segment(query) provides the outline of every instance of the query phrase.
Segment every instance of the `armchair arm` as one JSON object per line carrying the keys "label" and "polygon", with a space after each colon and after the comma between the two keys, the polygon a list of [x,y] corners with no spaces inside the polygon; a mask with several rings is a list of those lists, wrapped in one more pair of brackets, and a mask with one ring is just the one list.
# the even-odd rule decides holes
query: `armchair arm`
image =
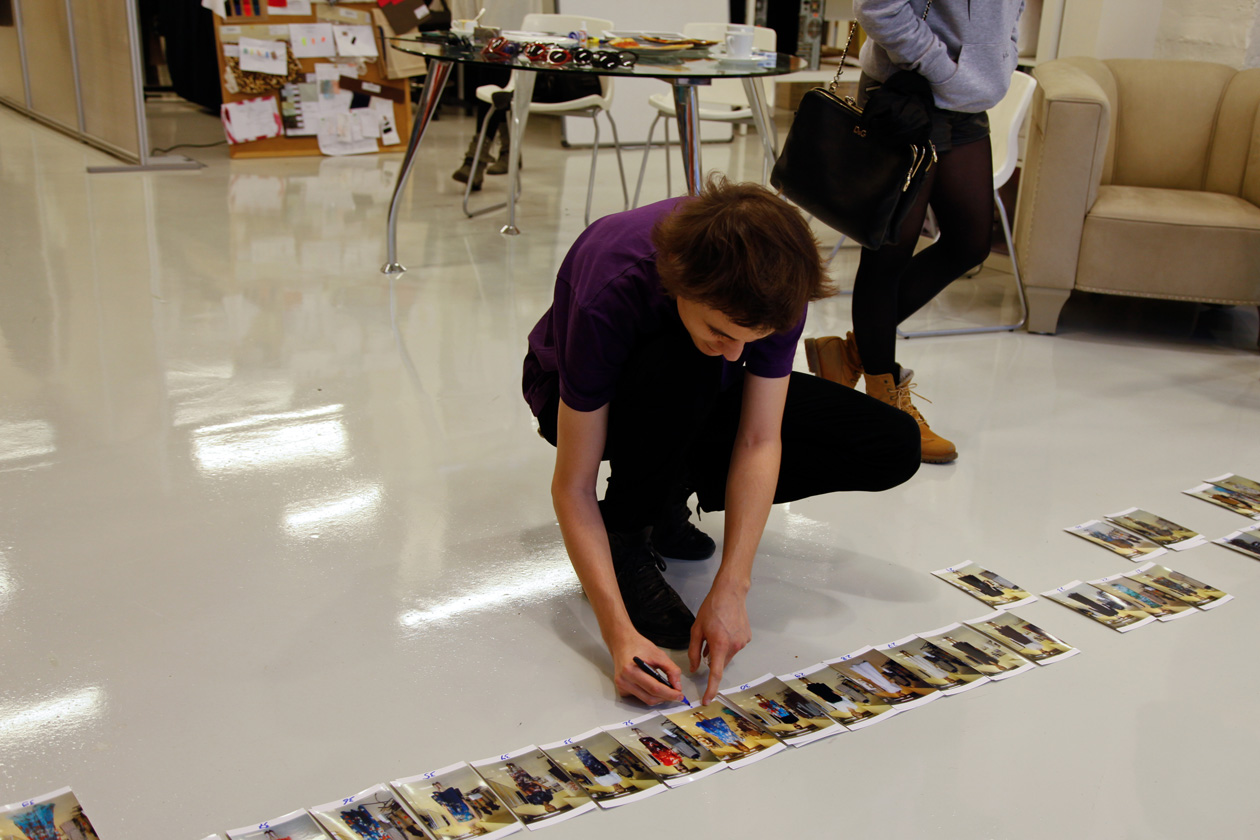
{"label": "armchair arm", "polygon": [[[1062,298],[1074,287],[1084,219],[1095,200],[1104,173],[1110,126],[1112,105],[1100,83],[1073,60],[1056,60],[1036,67],[1033,74],[1039,82],[1033,102],[1015,221],[1018,263],[1026,286],[1061,290]],[[1098,61],[1099,69],[1106,73],[1105,65]]]}

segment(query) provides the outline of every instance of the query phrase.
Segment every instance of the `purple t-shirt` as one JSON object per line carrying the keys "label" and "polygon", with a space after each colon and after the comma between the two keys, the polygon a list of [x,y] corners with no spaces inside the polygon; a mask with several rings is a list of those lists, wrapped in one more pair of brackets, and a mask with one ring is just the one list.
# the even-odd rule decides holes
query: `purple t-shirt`
{"label": "purple t-shirt", "polygon": [[[625,362],[638,343],[671,325],[681,325],[675,301],[664,292],[656,267],[656,252],[650,237],[654,224],[687,197],[670,199],[596,220],[581,234],[564,259],[557,276],[553,304],[529,334],[523,374],[524,396],[536,417],[557,391],[567,406],[579,411],[593,411],[611,402]],[[789,375],[805,320],[805,311],[793,329],[746,344],[739,362],[722,361],[723,384],[731,383],[739,367],[767,379]]]}

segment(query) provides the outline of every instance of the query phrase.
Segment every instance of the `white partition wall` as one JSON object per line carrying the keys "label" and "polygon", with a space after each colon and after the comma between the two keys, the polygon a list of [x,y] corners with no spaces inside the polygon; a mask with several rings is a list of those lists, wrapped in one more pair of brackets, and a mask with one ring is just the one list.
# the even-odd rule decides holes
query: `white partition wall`
{"label": "white partition wall", "polygon": [[[136,0],[0,0],[0,102],[57,128],[132,164],[147,168],[196,168],[201,165],[178,156],[150,162],[144,109]],[[93,167],[91,171],[112,171],[121,167]]]}
{"label": "white partition wall", "polygon": [[[728,0],[688,0],[684,3],[661,0],[638,0],[632,3],[615,0],[557,0],[557,12],[564,14],[585,14],[613,21],[618,29],[665,31],[679,31],[685,23],[696,21],[729,21]],[[641,144],[646,140],[648,128],[657,112],[648,103],[648,96],[669,91],[667,83],[659,80],[618,78],[615,82],[612,115],[616,122],[622,144]],[[565,117],[564,140],[571,145],[588,145],[593,142],[593,128],[590,119]],[[701,122],[700,133],[702,141],[731,139],[732,127],[726,124]],[[613,139],[606,124],[601,127],[601,145],[610,145]],[[654,143],[662,139],[662,130],[658,124]],[[671,140],[677,141],[677,132],[671,126]]]}

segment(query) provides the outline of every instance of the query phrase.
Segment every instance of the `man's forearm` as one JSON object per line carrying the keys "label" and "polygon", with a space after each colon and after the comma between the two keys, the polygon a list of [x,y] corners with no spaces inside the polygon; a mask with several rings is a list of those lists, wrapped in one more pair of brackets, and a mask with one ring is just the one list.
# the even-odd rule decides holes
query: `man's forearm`
{"label": "man's forearm", "polygon": [[606,642],[611,643],[615,638],[633,628],[621,597],[614,571],[605,527],[594,495],[579,491],[553,488],[553,502],[568,555],[595,613]]}
{"label": "man's forearm", "polygon": [[750,584],[752,566],[769,513],[777,484],[782,446],[778,438],[750,444],[737,443],[733,451],[728,477],[726,495],[726,512],[722,561],[714,585],[728,588],[742,595],[746,593]]}

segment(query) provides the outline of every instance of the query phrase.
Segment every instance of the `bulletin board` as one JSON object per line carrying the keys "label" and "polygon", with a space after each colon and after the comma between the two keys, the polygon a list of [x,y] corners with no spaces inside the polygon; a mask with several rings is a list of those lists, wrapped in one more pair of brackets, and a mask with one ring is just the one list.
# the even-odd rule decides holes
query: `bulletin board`
{"label": "bulletin board", "polygon": [[[315,2],[309,15],[279,14],[269,7],[268,0],[226,0],[228,15],[221,18],[215,14],[215,32],[219,77],[224,103],[231,103],[268,96],[276,97],[277,108],[281,105],[279,88],[266,92],[230,92],[224,79],[228,61],[223,45],[238,41],[240,35],[281,40],[280,35],[292,24],[334,23],[338,20],[358,25],[369,25],[376,43],[377,58],[363,57],[364,70],[354,86],[363,94],[391,100],[394,127],[402,142],[387,146],[378,139],[377,152],[403,152],[412,128],[412,110],[409,93],[410,79],[390,79],[385,76],[384,42],[377,18],[371,17],[376,2],[357,3],[343,2],[332,5]],[[230,144],[229,157],[236,159],[293,156],[318,156],[322,154],[317,136],[291,136],[283,135]],[[331,64],[336,58],[294,58],[304,74],[315,73],[317,64]],[[293,43],[285,40],[291,56]]]}

